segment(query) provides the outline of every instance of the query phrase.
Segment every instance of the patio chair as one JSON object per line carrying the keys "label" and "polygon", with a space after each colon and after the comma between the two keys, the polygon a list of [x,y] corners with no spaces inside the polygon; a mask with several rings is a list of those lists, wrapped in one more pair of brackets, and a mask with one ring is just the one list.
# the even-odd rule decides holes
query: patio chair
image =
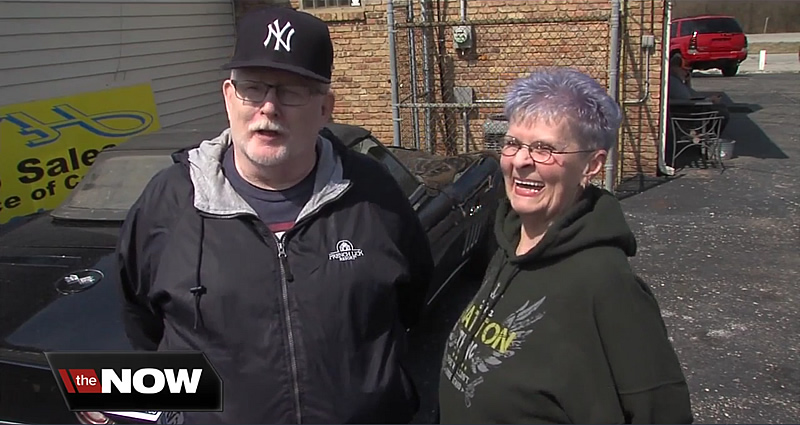
{"label": "patio chair", "polygon": [[670,118],[673,147],[672,148],[672,161],[673,167],[679,156],[688,150],[696,147],[700,149],[701,158],[707,167],[707,162],[720,165],[724,169],[724,164],[720,155],[720,135],[722,123],[724,118],[715,111],[682,111],[672,113]]}

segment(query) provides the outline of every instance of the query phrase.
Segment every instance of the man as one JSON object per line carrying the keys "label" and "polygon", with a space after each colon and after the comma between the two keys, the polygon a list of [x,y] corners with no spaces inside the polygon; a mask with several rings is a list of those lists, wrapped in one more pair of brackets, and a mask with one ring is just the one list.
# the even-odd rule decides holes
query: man
{"label": "man", "polygon": [[127,333],[135,348],[147,350],[200,350],[206,354],[224,382],[224,412],[184,414],[187,422],[226,423],[282,423],[409,422],[418,407],[417,393],[403,368],[406,329],[412,326],[422,307],[432,267],[431,249],[415,213],[392,176],[378,163],[318,134],[330,117],[335,101],[329,89],[334,49],[325,23],[309,14],[285,8],[260,9],[242,17],[228,79],[221,84],[230,125],[219,137],[174,155],[176,163],[153,178],[129,214],[120,237],[119,254]]}
{"label": "man", "polygon": [[[668,97],[670,104],[678,106],[681,110],[698,112],[703,111],[716,111],[723,119],[721,124],[720,133],[725,129],[730,118],[730,114],[726,105],[722,102],[722,98],[721,94],[717,93],[707,96],[702,95],[691,88],[686,82],[690,77],[691,70],[684,68],[683,60],[680,55],[673,55],[669,61],[669,70]],[[710,102],[710,105],[695,105],[696,101],[701,101]]]}

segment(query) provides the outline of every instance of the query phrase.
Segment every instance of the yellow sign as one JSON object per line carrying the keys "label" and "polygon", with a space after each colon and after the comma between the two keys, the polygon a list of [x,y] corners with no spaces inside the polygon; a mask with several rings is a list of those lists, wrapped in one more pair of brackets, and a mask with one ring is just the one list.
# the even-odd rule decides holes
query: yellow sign
{"label": "yellow sign", "polygon": [[149,84],[142,84],[58,98],[0,107],[0,224],[6,223],[12,219],[42,210],[54,209],[78,183],[101,150],[120,144],[134,135],[155,131],[160,128],[153,93]]}

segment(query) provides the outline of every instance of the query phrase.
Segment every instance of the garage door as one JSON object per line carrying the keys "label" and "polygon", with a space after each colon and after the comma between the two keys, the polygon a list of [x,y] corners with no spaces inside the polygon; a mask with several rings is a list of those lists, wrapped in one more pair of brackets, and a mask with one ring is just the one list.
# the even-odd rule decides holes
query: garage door
{"label": "garage door", "polygon": [[85,0],[81,1],[49,0],[0,1],[0,106],[147,82],[151,83],[162,128],[220,116],[225,120],[220,86],[227,73],[219,68],[231,54],[234,34],[234,15],[231,0],[155,0],[139,1]]}

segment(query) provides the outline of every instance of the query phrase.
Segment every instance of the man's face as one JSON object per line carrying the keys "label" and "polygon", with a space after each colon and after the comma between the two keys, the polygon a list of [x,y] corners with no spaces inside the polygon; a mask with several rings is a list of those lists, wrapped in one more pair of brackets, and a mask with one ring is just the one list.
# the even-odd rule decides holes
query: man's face
{"label": "man's face", "polygon": [[[315,145],[318,133],[330,118],[333,106],[333,94],[320,94],[319,85],[311,80],[290,72],[266,68],[236,69],[235,81],[227,80],[223,83],[223,91],[234,147],[239,155],[256,166],[274,166],[287,164],[310,155],[315,155]],[[265,88],[264,84],[269,85],[265,99],[260,99]],[[274,86],[284,86],[281,90]],[[279,96],[279,90],[283,96]]]}
{"label": "man's face", "polygon": [[675,75],[682,80],[684,80],[688,77],[689,71],[683,67],[679,65],[673,65],[670,67],[674,75]]}

